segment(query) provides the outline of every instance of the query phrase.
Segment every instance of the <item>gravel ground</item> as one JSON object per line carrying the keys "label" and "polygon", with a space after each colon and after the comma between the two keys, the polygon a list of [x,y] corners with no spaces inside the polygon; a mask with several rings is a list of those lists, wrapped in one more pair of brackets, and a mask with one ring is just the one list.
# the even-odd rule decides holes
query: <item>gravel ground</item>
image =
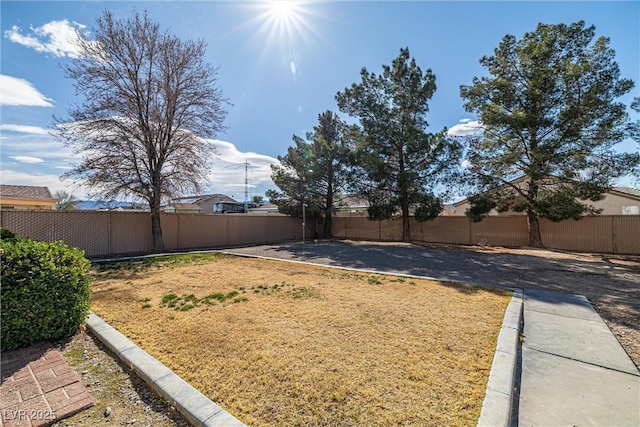
{"label": "gravel ground", "polygon": [[54,427],[71,426],[77,427],[102,426],[157,426],[164,427],[173,426],[186,427],[190,425],[178,412],[154,392],[134,373],[118,359],[95,338],[82,328],[71,338],[54,343],[69,365],[76,370],[95,402],[94,406],[53,424]]}
{"label": "gravel ground", "polygon": [[617,338],[636,365],[640,368],[640,256],[579,253],[532,249],[515,249],[491,247],[469,247],[449,245],[416,245],[405,243],[391,243],[343,241],[304,244],[296,243],[239,248],[226,251],[232,253],[240,253],[344,267],[417,275],[468,283],[504,287],[545,290],[586,296]]}

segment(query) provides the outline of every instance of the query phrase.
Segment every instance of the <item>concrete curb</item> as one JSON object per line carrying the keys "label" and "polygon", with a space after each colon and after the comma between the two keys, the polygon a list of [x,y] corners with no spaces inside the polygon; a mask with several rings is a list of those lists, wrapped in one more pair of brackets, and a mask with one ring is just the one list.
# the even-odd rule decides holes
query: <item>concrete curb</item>
{"label": "concrete curb", "polygon": [[516,289],[506,311],[498,338],[497,346],[493,361],[486,392],[479,420],[477,426],[511,426],[514,415],[515,400],[517,396],[515,391],[520,347],[520,335],[523,316],[523,293],[522,289]]}
{"label": "concrete curb", "polygon": [[245,425],[186,382],[164,365],[137,346],[95,314],[90,313],[86,323],[90,331],[125,363],[155,391],[178,410],[192,425],[211,427],[227,426],[232,427]]}

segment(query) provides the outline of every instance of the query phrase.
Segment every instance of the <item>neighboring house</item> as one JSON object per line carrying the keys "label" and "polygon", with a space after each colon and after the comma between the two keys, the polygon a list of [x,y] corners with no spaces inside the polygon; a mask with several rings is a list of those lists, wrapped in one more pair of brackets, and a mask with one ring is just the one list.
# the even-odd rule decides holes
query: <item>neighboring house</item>
{"label": "neighboring house", "polygon": [[200,206],[194,203],[171,203],[163,209],[164,212],[169,213],[185,213],[200,214],[201,210]]}
{"label": "neighboring house", "polygon": [[254,214],[259,213],[263,214],[267,213],[271,214],[272,213],[278,213],[278,206],[272,203],[268,203],[260,205],[255,205],[255,207],[248,208],[247,211],[250,214]]}
{"label": "neighboring house", "polygon": [[440,212],[440,216],[456,216],[456,210],[455,205],[449,204],[445,204],[441,213]]}
{"label": "neighboring house", "polygon": [[335,205],[335,209],[337,213],[349,213],[353,214],[355,213],[359,214],[366,215],[369,204],[368,200],[364,197],[353,194],[342,194],[336,196],[334,203]]}
{"label": "neighboring house", "polygon": [[[610,191],[606,193],[604,199],[594,202],[589,202],[597,209],[602,209],[601,215],[640,215],[640,190],[627,187],[613,187]],[[471,206],[469,199],[465,199],[452,205],[454,210],[453,216],[464,216],[466,212]],[[494,210],[488,215],[496,216],[526,215],[526,212],[514,212],[510,211],[499,213]]]}
{"label": "neighboring house", "polygon": [[0,185],[0,208],[5,209],[36,210],[55,210],[57,200],[53,198],[52,194],[47,187],[15,185]]}
{"label": "neighboring house", "polygon": [[141,203],[133,202],[110,200],[112,201],[92,200],[82,200],[74,203],[74,210],[108,211],[126,211],[139,212],[144,211],[148,212],[150,210],[147,205]]}
{"label": "neighboring house", "polygon": [[609,191],[603,200],[595,203],[596,207],[603,209],[601,215],[640,215],[640,190],[628,187],[615,187],[610,191]]}
{"label": "neighboring house", "polygon": [[[339,214],[349,214],[349,216],[367,215],[368,211],[369,203],[365,197],[352,194],[346,194],[336,196],[336,212]],[[454,205],[449,204],[445,204],[440,215],[443,216],[454,216],[456,211]]]}
{"label": "neighboring house", "polygon": [[182,197],[173,199],[171,205],[176,203],[187,204],[193,204],[197,205],[200,209],[199,213],[208,214],[214,213],[214,205],[216,202],[233,203],[239,203],[231,197],[221,194],[209,194],[207,195],[198,195]]}

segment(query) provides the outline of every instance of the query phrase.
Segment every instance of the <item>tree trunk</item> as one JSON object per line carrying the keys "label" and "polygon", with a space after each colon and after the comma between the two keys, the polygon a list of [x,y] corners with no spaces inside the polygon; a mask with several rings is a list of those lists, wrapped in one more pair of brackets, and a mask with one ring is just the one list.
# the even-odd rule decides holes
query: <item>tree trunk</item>
{"label": "tree trunk", "polygon": [[329,175],[327,184],[327,188],[325,196],[325,207],[324,217],[323,238],[327,239],[331,237],[331,230],[332,218],[334,199],[334,195],[333,184],[334,176],[333,169],[329,169]]}
{"label": "tree trunk", "polygon": [[402,237],[404,242],[409,242],[411,241],[410,230],[410,226],[409,207],[407,206],[402,206],[402,224],[403,232],[402,230],[403,237]]}
{"label": "tree trunk", "polygon": [[528,230],[529,246],[538,248],[542,248],[543,246],[542,242],[538,216],[531,210],[527,210]]}
{"label": "tree trunk", "polygon": [[323,224],[323,238],[328,240],[331,236],[332,214],[332,208],[329,208],[325,210],[325,212]]}
{"label": "tree trunk", "polygon": [[160,199],[155,197],[150,204],[151,212],[151,224],[152,228],[153,248],[153,252],[160,252],[164,251],[164,245],[161,226],[160,219]]}

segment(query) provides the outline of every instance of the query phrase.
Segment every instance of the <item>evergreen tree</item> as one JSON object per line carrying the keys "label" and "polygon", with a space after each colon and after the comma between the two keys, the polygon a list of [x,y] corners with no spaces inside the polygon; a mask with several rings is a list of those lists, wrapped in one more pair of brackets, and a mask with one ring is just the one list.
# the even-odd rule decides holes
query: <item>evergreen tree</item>
{"label": "evergreen tree", "polygon": [[410,212],[414,212],[416,219],[422,221],[434,218],[442,211],[446,185],[452,182],[461,156],[461,148],[458,142],[447,138],[444,131],[433,133],[426,132],[428,125],[426,116],[429,111],[429,102],[436,89],[435,76],[430,69],[423,73],[414,58],[410,58],[409,48],[404,48],[390,66],[383,64],[383,71],[380,75],[361,69],[361,83],[356,83],[336,95],[339,108],[351,116],[359,119],[360,123],[355,129],[357,143],[355,157],[355,178],[353,182],[357,192],[369,200],[368,216],[374,220],[388,220],[400,213],[403,224],[403,240],[410,241]]}
{"label": "evergreen tree", "polygon": [[618,177],[630,170],[637,157],[616,153],[613,146],[625,138],[628,121],[625,105],[615,100],[631,90],[634,84],[631,80],[621,78],[614,52],[605,37],[595,38],[595,28],[581,23],[551,25],[539,24],[534,32],[526,33],[520,41],[510,34],[504,37],[492,55],[479,60],[489,73],[488,77],[474,78],[471,86],[461,86],[461,94],[467,111],[476,113],[484,127],[483,135],[471,140],[468,151],[469,179],[475,180],[475,190],[484,193],[473,199],[472,219],[481,219],[492,209],[526,212],[529,226],[529,242],[531,246],[542,246],[539,217],[557,221],[598,212],[589,202],[600,200]]}
{"label": "evergreen tree", "polygon": [[281,212],[300,216],[302,203],[307,204],[309,209],[305,212],[309,218],[323,218],[323,238],[331,237],[331,220],[335,207],[336,196],[344,192],[347,187],[351,147],[347,134],[345,123],[331,111],[326,111],[318,116],[318,124],[313,131],[306,135],[306,140],[294,135],[294,146],[289,147],[286,155],[278,158],[280,165],[272,165],[272,179],[281,192],[270,191],[268,196],[272,202],[278,205]]}

